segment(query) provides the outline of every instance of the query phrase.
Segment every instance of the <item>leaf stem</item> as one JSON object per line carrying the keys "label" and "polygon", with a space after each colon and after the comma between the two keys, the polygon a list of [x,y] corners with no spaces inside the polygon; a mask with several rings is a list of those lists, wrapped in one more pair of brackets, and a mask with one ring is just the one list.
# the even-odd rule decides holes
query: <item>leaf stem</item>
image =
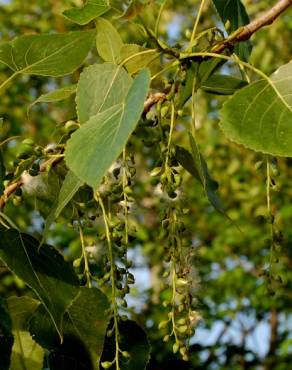
{"label": "leaf stem", "polygon": [[270,228],[270,235],[271,241],[270,248],[269,269],[269,276],[271,279],[273,259],[274,243],[274,227],[273,216],[271,210],[271,181],[270,164],[269,159],[267,156],[266,165],[266,196],[267,210],[268,220]]}
{"label": "leaf stem", "polygon": [[4,90],[11,81],[18,76],[19,72],[16,72],[14,73],[0,85],[0,92],[1,94],[2,90]]}
{"label": "leaf stem", "polygon": [[81,245],[82,249],[82,253],[84,261],[84,272],[87,282],[88,287],[90,288],[92,287],[91,280],[91,275],[90,271],[89,266],[86,249],[85,246],[84,236],[81,223],[79,220],[79,232]]}
{"label": "leaf stem", "polygon": [[198,26],[202,13],[205,3],[206,0],[202,0],[196,18],[192,33],[190,40],[189,45],[187,49],[187,50],[191,50],[192,49],[192,45],[194,41],[197,31]]}
{"label": "leaf stem", "polygon": [[96,199],[98,202],[102,211],[103,219],[105,227],[107,243],[108,245],[108,255],[110,263],[110,274],[111,278],[112,298],[111,296],[112,303],[113,315],[115,335],[115,357],[114,361],[116,366],[116,370],[120,370],[119,361],[119,354],[120,350],[119,345],[119,339],[118,316],[118,310],[116,301],[117,293],[116,295],[115,274],[115,267],[113,251],[112,243],[111,239],[110,230],[108,219],[104,204],[99,192],[96,192]]}
{"label": "leaf stem", "polygon": [[124,147],[123,152],[123,164],[122,183],[123,189],[124,207],[125,227],[125,244],[128,245],[129,237],[128,233],[129,229],[129,222],[128,201],[128,197],[125,191],[125,189],[127,185],[126,164],[126,147]]}
{"label": "leaf stem", "polygon": [[168,141],[167,148],[167,153],[166,157],[165,166],[167,169],[168,165],[170,153],[170,150],[172,138],[174,128],[175,118],[175,108],[174,103],[172,100],[171,107],[171,116],[170,129]]}
{"label": "leaf stem", "polygon": [[181,53],[179,58],[183,59],[197,57],[210,57],[217,58],[229,61],[232,61],[246,68],[251,70],[268,82],[268,83],[273,89],[278,96],[279,98],[289,111],[291,111],[291,107],[290,107],[276,87],[272,80],[263,72],[250,64],[243,61],[238,58],[236,59],[232,57],[225,55],[209,52],[197,52],[193,53]]}
{"label": "leaf stem", "polygon": [[163,0],[165,1],[161,4],[157,18],[155,26],[155,35],[156,39],[158,37],[159,27],[160,22],[163,10],[165,5],[167,1],[168,0]]}

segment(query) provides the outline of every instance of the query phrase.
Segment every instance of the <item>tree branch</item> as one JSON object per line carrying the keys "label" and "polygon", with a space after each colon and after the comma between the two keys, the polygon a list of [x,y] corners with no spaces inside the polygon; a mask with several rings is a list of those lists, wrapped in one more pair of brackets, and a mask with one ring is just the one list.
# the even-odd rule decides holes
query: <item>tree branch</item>
{"label": "tree branch", "polygon": [[279,0],[273,7],[263,14],[245,26],[241,27],[232,34],[227,39],[220,43],[215,46],[212,50],[212,52],[221,54],[226,48],[232,48],[236,44],[248,40],[255,33],[260,29],[271,24],[286,10],[292,5],[292,0]]}

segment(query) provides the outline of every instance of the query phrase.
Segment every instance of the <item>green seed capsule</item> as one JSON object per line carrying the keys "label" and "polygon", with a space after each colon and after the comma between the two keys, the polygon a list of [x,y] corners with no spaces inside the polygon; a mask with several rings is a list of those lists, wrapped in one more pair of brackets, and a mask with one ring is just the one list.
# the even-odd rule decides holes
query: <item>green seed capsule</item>
{"label": "green seed capsule", "polygon": [[108,369],[114,364],[112,362],[106,361],[101,363],[102,368],[107,369]]}
{"label": "green seed capsule", "polygon": [[180,350],[179,349],[181,355],[183,356],[187,354],[187,348],[185,347],[181,347]]}
{"label": "green seed capsule", "polygon": [[188,328],[187,325],[184,325],[177,328],[177,330],[182,334],[186,333]]}
{"label": "green seed capsule", "polygon": [[130,358],[131,357],[129,353],[130,352],[124,351],[121,352],[121,353],[124,358]]}
{"label": "green seed capsule", "polygon": [[163,329],[167,327],[168,325],[168,321],[166,320],[162,321],[161,321],[158,326],[158,329]]}
{"label": "green seed capsule", "polygon": [[165,335],[163,339],[164,342],[168,342],[170,338],[170,336],[169,335]]}
{"label": "green seed capsule", "polygon": [[175,344],[174,342],[173,349],[173,353],[177,353],[179,349],[179,344],[177,341]]}
{"label": "green seed capsule", "polygon": [[73,262],[73,267],[75,268],[79,268],[82,262],[82,258],[77,258],[79,259],[75,259]]}

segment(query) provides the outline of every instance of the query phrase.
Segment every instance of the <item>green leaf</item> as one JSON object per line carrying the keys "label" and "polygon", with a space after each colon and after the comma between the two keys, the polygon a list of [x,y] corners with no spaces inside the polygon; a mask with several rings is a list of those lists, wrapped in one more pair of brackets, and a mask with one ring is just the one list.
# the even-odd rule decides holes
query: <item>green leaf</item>
{"label": "green leaf", "polygon": [[218,184],[210,175],[208,169],[207,164],[203,156],[199,151],[197,144],[191,133],[189,133],[189,138],[191,146],[191,153],[185,149],[177,146],[176,158],[181,165],[194,177],[202,184],[204,191],[206,196],[209,201],[217,211],[225,215],[225,210],[223,205],[216,191],[218,188]]}
{"label": "green leaf", "polygon": [[124,103],[113,106],[107,110],[94,116],[85,124],[79,129],[73,133],[67,144],[65,155],[65,159],[68,167],[82,180],[95,189],[97,189],[103,177],[110,166],[113,162],[120,154],[131,134],[134,130],[142,112],[149,87],[150,79],[150,73],[146,70],[142,70],[133,82]]}
{"label": "green leaf", "polygon": [[12,324],[6,305],[2,299],[0,297],[0,369],[3,370],[8,370],[10,366],[10,358],[13,344],[14,340],[12,332]]}
{"label": "green leaf", "polygon": [[124,69],[110,63],[103,64],[96,64],[86,68],[82,72],[78,83],[76,100],[78,117],[81,124],[87,121],[91,117],[115,105],[123,102],[131,85],[132,80]]}
{"label": "green leaf", "polygon": [[101,58],[105,61],[116,63],[119,61],[120,57],[121,48],[123,44],[123,42],[119,34],[114,26],[110,22],[103,18],[99,18],[96,22],[97,35],[96,38],[96,45],[97,51]]}
{"label": "green leaf", "polygon": [[[231,33],[237,30],[238,28],[247,24],[250,22],[249,17],[246,11],[244,6],[240,0],[213,0],[213,3],[224,25],[226,25],[226,22],[230,22],[230,28],[227,32]],[[248,61],[251,51],[251,43],[248,41],[239,43],[235,47],[235,51],[238,56],[243,60]]]}
{"label": "green leaf", "polygon": [[35,342],[27,331],[17,331],[15,336],[15,340],[12,351],[10,370],[18,370],[22,369],[29,370],[39,370],[43,369],[44,354],[44,350],[38,345]]}
{"label": "green leaf", "polygon": [[225,135],[231,140],[248,148],[265,153],[277,156],[292,156],[292,86],[291,82],[292,76],[292,61],[281,67],[270,77],[270,81],[266,80],[261,80],[254,82],[235,93],[224,105],[220,113],[220,125]]}
{"label": "green leaf", "polygon": [[129,73],[134,74],[146,67],[148,67],[159,57],[159,53],[155,50],[152,52],[145,54],[138,54],[144,51],[151,50],[136,44],[125,44],[121,47],[120,54],[120,62],[123,62],[130,57],[129,61],[125,63],[125,67]]}
{"label": "green leaf", "polygon": [[82,7],[81,8],[77,8],[77,7],[66,10],[61,14],[71,21],[80,25],[84,25],[105,13],[110,9],[106,0],[87,0],[86,4]]}
{"label": "green leaf", "polygon": [[247,82],[241,79],[233,77],[228,75],[223,75],[215,74],[211,76],[205,81],[205,82],[201,84],[200,88],[205,91],[209,93],[220,95],[231,95],[238,90],[247,85]]}
{"label": "green leaf", "polygon": [[30,107],[38,103],[48,103],[61,101],[66,99],[76,93],[77,85],[75,84],[73,85],[67,86],[50,92],[45,94],[43,94],[33,102],[30,106]]}
{"label": "green leaf", "polygon": [[14,330],[28,330],[29,322],[40,303],[40,302],[28,296],[17,297],[15,296],[10,296],[6,301],[9,313],[12,320]]}
{"label": "green leaf", "polygon": [[[96,64],[84,69],[80,76],[77,88],[76,98],[78,118],[80,123],[88,121],[90,117],[98,114],[116,104],[123,103],[132,82],[132,80],[125,70],[111,63]],[[63,183],[59,194],[58,201],[53,208],[51,213],[48,218],[46,224],[46,230],[54,220],[62,211],[77,192],[84,182],[77,177],[72,171],[69,171]]]}
{"label": "green leaf", "polygon": [[182,167],[186,170],[203,185],[202,177],[201,176],[196,165],[196,163],[191,153],[186,149],[182,147],[178,146],[176,146],[176,158]]}
{"label": "green leaf", "polygon": [[0,231],[0,257],[7,266],[13,272],[29,286],[33,289],[40,300],[46,309],[61,339],[62,337],[62,322],[64,313],[78,292],[78,280],[70,264],[64,261],[63,257],[52,247],[48,245],[44,245],[40,248],[37,240],[28,235],[19,233],[18,231],[11,229],[10,230]]}
{"label": "green leaf", "polygon": [[40,302],[33,299],[27,296],[21,297],[10,297],[6,300],[8,308],[12,321],[15,340],[12,351],[10,370],[17,370],[21,369],[32,370],[41,370],[43,367],[44,350],[33,340],[28,331],[29,322],[31,319]]}
{"label": "green leaf", "polygon": [[69,171],[66,176],[61,188],[58,199],[58,204],[55,211],[55,217],[58,217],[64,208],[69,202],[77,192],[79,188],[83,185],[83,181],[78,178],[72,171]]}
{"label": "green leaf", "polygon": [[[208,60],[203,61],[200,63],[196,62],[192,62],[191,67],[187,69],[185,83],[181,88],[179,92],[178,98],[178,107],[180,108],[184,106],[184,105],[189,99],[192,95],[193,89],[194,88],[195,93],[201,85],[205,83],[216,70],[226,62],[217,58],[213,58]],[[196,79],[195,86],[193,86],[194,82],[194,79]]]}
{"label": "green leaf", "polygon": [[30,330],[35,340],[43,347],[51,351],[49,359],[51,369],[65,370],[68,369],[98,369],[98,364],[103,348],[103,344],[109,316],[105,313],[109,306],[106,296],[102,292],[95,288],[87,288],[83,287],[67,311],[64,316],[64,341],[60,345],[59,339],[45,310],[41,306],[38,310],[31,322]]}
{"label": "green leaf", "polygon": [[62,76],[71,73],[80,66],[86,57],[92,46],[95,35],[95,29],[90,31],[78,31],[61,34],[27,35],[21,36],[8,43],[0,44],[0,62],[7,66],[16,73],[47,76]]}
{"label": "green leaf", "polygon": [[[126,358],[120,355],[120,370],[141,370],[145,369],[149,361],[150,357],[150,345],[147,338],[146,334],[142,328],[135,322],[130,320],[125,321],[120,321],[119,325],[120,343],[121,350],[125,350],[129,353],[130,357]],[[111,361],[115,355],[115,349],[114,338],[113,336],[109,338],[106,338],[101,362]]]}

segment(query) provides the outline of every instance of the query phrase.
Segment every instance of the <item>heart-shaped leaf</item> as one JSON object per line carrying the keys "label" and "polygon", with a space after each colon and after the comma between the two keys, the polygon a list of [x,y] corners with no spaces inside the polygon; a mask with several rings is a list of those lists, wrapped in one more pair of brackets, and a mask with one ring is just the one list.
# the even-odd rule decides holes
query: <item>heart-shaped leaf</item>
{"label": "heart-shaped leaf", "polygon": [[220,125],[224,133],[229,139],[256,151],[266,153],[277,156],[292,156],[292,86],[291,82],[292,78],[292,61],[281,67],[271,76],[269,80],[261,80],[254,82],[238,91],[224,104],[220,114]]}
{"label": "heart-shaped leaf", "polygon": [[115,105],[105,111],[94,116],[79,129],[75,131],[68,142],[65,154],[65,159],[68,167],[82,180],[95,189],[97,189],[103,177],[110,166],[113,162],[120,154],[131,134],[135,128],[143,109],[150,82],[150,73],[146,70],[142,70],[133,82],[124,103]]}
{"label": "heart-shaped leaf", "polygon": [[[84,69],[80,77],[77,88],[76,98],[78,118],[81,124],[89,120],[89,118],[109,108],[114,105],[124,102],[132,82],[131,77],[127,74],[125,70],[114,64],[108,63],[103,64],[96,64]],[[61,213],[63,209],[73,197],[84,182],[77,177],[72,171],[69,171],[63,183],[59,194],[58,201],[53,208],[51,213],[46,222],[46,230],[57,216]]]}
{"label": "heart-shaped leaf", "polygon": [[0,63],[6,65],[16,73],[47,76],[62,76],[71,73],[80,66],[87,55],[92,46],[94,38],[96,34],[95,30],[89,31],[78,31],[61,34],[25,35],[19,37],[8,43],[0,44]]}
{"label": "heart-shaped leaf", "polygon": [[104,0],[87,0],[86,4],[83,7],[79,8],[72,8],[64,11],[63,14],[65,17],[71,21],[80,25],[84,25],[96,18],[107,12],[110,8],[108,5],[108,1]]}
{"label": "heart-shaped leaf", "polygon": [[44,245],[40,248],[37,240],[28,235],[19,233],[18,231],[11,229],[0,232],[0,257],[10,270],[14,273],[33,289],[46,309],[60,337],[62,338],[62,322],[64,313],[78,292],[79,286],[78,279],[69,263],[65,262],[62,255],[57,252],[54,248],[48,245]]}
{"label": "heart-shaped leaf", "polygon": [[82,287],[76,298],[68,309],[64,316],[64,342],[61,344],[50,319],[43,307],[40,307],[31,322],[30,331],[36,341],[43,347],[51,351],[49,359],[51,369],[86,369],[84,370],[98,369],[98,364],[103,348],[104,337],[108,322],[108,318],[106,311],[109,306],[106,296],[96,288],[86,288]]}

